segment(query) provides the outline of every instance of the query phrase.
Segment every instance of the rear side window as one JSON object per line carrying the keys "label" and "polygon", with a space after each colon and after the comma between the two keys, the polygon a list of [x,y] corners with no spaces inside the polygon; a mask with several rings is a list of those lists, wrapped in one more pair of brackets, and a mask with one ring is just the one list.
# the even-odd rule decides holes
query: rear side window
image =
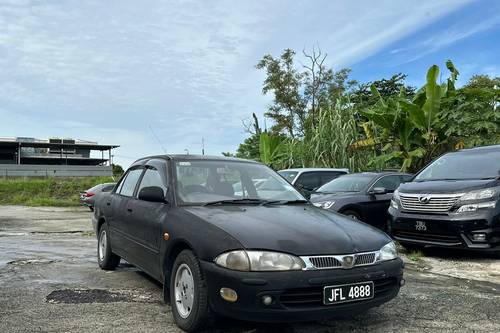
{"label": "rear side window", "polygon": [[372,187],[373,188],[377,187],[381,187],[385,188],[388,192],[392,192],[396,190],[399,186],[401,182],[401,176],[397,175],[392,175],[390,176],[386,176],[378,180]]}
{"label": "rear side window", "polygon": [[121,187],[119,190],[119,194],[130,197],[133,196],[135,187],[136,187],[138,180],[143,170],[144,169],[134,169],[128,172],[126,177],[122,183]]}
{"label": "rear side window", "polygon": [[344,172],[329,171],[327,172],[321,172],[320,177],[320,185],[321,185],[325,184],[334,179],[342,175],[347,174]]}
{"label": "rear side window", "polygon": [[320,186],[320,174],[315,172],[305,172],[300,175],[296,182],[296,185],[301,185],[304,189],[308,190],[312,190]]}
{"label": "rear side window", "polygon": [[141,181],[141,183],[138,192],[138,194],[142,188],[156,186],[162,188],[164,192],[165,195],[166,193],[166,187],[163,182],[162,178],[158,170],[154,168],[147,168]]}

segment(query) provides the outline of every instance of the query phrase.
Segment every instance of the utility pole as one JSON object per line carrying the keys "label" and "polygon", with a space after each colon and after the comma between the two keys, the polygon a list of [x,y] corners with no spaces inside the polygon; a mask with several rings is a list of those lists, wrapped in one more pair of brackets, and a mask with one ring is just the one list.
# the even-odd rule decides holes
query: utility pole
{"label": "utility pole", "polygon": [[204,139],[203,136],[201,141],[202,145],[202,155],[206,154],[205,153]]}

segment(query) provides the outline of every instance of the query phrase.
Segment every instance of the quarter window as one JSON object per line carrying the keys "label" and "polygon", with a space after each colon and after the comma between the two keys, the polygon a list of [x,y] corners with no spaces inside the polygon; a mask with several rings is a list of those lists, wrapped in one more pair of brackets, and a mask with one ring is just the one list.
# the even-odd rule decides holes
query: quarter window
{"label": "quarter window", "polygon": [[126,177],[123,182],[123,184],[120,189],[120,194],[125,196],[129,196],[129,197],[133,196],[136,185],[141,174],[143,170],[144,169],[134,169],[129,171]]}

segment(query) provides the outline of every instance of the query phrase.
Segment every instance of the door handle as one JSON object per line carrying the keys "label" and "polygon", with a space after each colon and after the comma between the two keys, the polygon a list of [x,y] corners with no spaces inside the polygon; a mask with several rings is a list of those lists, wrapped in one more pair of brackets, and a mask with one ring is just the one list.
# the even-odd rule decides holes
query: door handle
{"label": "door handle", "polygon": [[107,202],[106,205],[109,206],[110,206],[110,202]]}
{"label": "door handle", "polygon": [[134,211],[130,208],[127,208],[128,213],[129,212],[130,212]]}

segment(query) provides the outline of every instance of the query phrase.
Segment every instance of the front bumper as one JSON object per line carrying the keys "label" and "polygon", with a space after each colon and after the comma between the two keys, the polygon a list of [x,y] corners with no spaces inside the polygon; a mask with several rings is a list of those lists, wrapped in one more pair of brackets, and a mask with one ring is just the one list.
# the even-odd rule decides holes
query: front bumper
{"label": "front bumper", "polygon": [[[498,207],[492,210],[481,210],[476,212],[463,214],[450,213],[445,215],[413,213],[408,213],[389,207],[389,227],[391,236],[395,239],[401,242],[450,248],[456,248],[489,251],[496,251],[500,250],[500,211]],[[485,234],[486,239],[483,241],[474,241],[473,234]]]}
{"label": "front bumper", "polygon": [[[222,315],[239,319],[264,322],[303,321],[315,320],[357,313],[382,304],[392,299],[398,294],[403,276],[403,262],[400,258],[390,261],[384,262],[371,266],[364,266],[346,270],[340,269],[309,271],[271,272],[237,272],[220,267],[211,262],[202,261],[202,267],[206,277],[209,296],[209,303],[214,312]],[[333,305],[323,305],[323,287],[328,286],[360,282],[373,281],[375,294],[373,299]],[[234,303],[230,303],[221,298],[219,292],[222,287],[230,288],[236,291],[239,299]],[[262,298],[265,294],[273,297],[273,303],[267,306],[263,304]]]}

